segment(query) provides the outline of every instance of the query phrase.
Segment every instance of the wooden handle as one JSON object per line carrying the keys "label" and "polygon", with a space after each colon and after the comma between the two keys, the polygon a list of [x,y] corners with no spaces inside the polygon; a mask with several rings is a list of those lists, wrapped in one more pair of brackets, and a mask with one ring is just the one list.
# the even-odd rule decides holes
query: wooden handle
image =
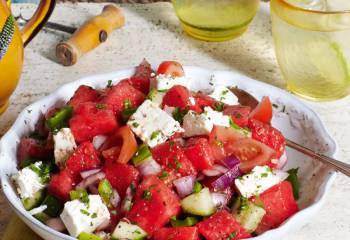
{"label": "wooden handle", "polygon": [[107,40],[108,36],[114,29],[122,27],[125,23],[125,19],[121,9],[111,4],[105,6],[101,14],[93,18],[88,21],[81,27],[76,31],[68,41],[64,42],[58,44],[56,48],[56,55],[59,60],[63,65],[68,66],[74,65],[81,56],[98,46],[103,42]]}

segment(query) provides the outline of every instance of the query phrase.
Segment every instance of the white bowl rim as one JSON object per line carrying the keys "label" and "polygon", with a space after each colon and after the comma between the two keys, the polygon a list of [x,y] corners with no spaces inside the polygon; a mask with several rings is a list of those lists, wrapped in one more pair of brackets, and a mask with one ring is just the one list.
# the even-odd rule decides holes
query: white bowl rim
{"label": "white bowl rim", "polygon": [[[314,203],[296,213],[277,228],[268,231],[251,239],[257,240],[270,239],[276,234],[280,235],[286,232],[297,222],[302,219],[310,213],[318,210],[323,204],[328,191],[336,177],[336,171],[332,170],[325,180],[320,190],[319,188],[319,194],[318,200]],[[5,141],[12,131],[18,127],[18,126],[23,124],[23,120],[26,115],[28,110],[54,97],[57,97],[61,91],[71,85],[79,84],[79,82],[84,82],[92,78],[110,79],[111,76],[126,73],[132,74],[135,70],[135,68],[129,68],[111,72],[86,76],[74,81],[64,84],[48,95],[32,103],[23,109],[11,127],[3,136],[0,140],[0,151],[1,149],[1,143]],[[0,168],[1,178],[1,185],[7,201],[17,214],[26,219],[40,229],[49,233],[54,236],[62,239],[71,240],[76,239],[68,235],[61,233],[52,229],[35,218],[25,210],[12,203],[10,195],[13,191],[12,187],[6,184],[8,176],[7,177]],[[334,157],[338,151],[338,145],[334,139],[331,136],[320,116],[313,110],[307,106],[300,100],[290,93],[284,90],[263,82],[258,81],[246,76],[243,77],[247,78],[254,85],[267,87],[283,93],[288,98],[292,100],[312,114],[319,123],[320,128],[319,130],[325,133],[333,145],[333,150],[330,155]],[[194,66],[184,66],[185,72],[190,71],[202,71],[209,72],[212,74],[219,73],[238,74],[234,71],[211,71],[205,68]]]}

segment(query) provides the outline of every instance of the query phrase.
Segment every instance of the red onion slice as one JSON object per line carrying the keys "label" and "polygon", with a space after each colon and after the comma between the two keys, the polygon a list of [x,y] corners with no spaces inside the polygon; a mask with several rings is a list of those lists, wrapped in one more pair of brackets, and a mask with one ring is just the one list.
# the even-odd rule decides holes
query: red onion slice
{"label": "red onion slice", "polygon": [[239,169],[239,164],[238,164],[232,168],[224,174],[217,179],[211,184],[213,188],[219,190],[223,190],[231,186],[236,178],[242,175]]}
{"label": "red onion slice", "polygon": [[228,199],[227,195],[223,193],[219,193],[213,192],[212,194],[211,192],[211,197],[214,204],[216,208],[222,208],[228,204]]}
{"label": "red onion slice", "polygon": [[85,189],[91,185],[105,178],[105,173],[101,171],[100,171],[82,180],[76,187],[78,189]]}
{"label": "red onion slice", "polygon": [[121,199],[117,191],[113,189],[113,193],[110,199],[110,203],[111,203],[113,207],[117,207],[121,201]]}
{"label": "red onion slice", "polygon": [[107,138],[107,136],[103,135],[98,135],[94,137],[92,141],[92,143],[95,149],[99,149],[106,140]]}
{"label": "red onion slice", "polygon": [[192,193],[193,191],[194,186],[196,178],[195,176],[191,175],[192,176],[188,176],[182,177],[173,181],[173,182],[180,197],[181,198],[183,198]]}
{"label": "red onion slice", "polygon": [[132,206],[133,195],[134,193],[133,194],[133,189],[130,184],[126,191],[126,195],[122,202],[121,207],[121,211],[125,213],[126,212],[130,211],[130,210]]}
{"label": "red onion slice", "polygon": [[84,179],[102,170],[100,169],[102,168],[97,168],[99,169],[94,169],[81,172],[80,173],[81,177]]}
{"label": "red onion slice", "polygon": [[212,169],[207,170],[203,170],[202,173],[207,176],[211,177],[213,176],[217,176],[227,172],[228,170],[227,168],[221,165],[215,164]]}
{"label": "red onion slice", "polygon": [[226,157],[224,160],[225,165],[230,169],[234,167],[238,164],[240,163],[240,161],[237,157],[233,156],[229,156],[231,157]]}
{"label": "red onion slice", "polygon": [[98,189],[98,187],[94,184],[90,185],[88,187],[89,192],[93,194],[99,194]]}
{"label": "red onion slice", "polygon": [[138,170],[139,170],[142,176],[155,175],[156,175],[161,172],[161,167],[153,158],[149,158],[151,159],[145,161],[140,165],[138,166]]}
{"label": "red onion slice", "polygon": [[45,223],[47,226],[59,232],[63,232],[67,229],[66,228],[63,222],[60,218],[50,218],[52,219],[48,219]]}

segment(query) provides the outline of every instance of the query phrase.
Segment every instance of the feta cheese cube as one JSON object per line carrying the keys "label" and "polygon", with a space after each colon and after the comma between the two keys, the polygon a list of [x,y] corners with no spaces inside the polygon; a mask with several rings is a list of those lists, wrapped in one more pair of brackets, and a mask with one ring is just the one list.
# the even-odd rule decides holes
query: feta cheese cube
{"label": "feta cheese cube", "polygon": [[148,146],[153,147],[157,145],[165,142],[172,135],[177,132],[181,132],[185,131],[181,128],[180,123],[175,120],[166,112],[161,109],[154,103],[147,99],[137,110],[130,118],[127,124],[138,137],[145,142]]}
{"label": "feta cheese cube", "polygon": [[283,181],[287,178],[289,174],[285,172],[278,170],[273,170],[267,166],[255,166],[251,173],[245,175],[235,180],[235,184],[237,188],[243,197],[249,198],[256,195],[260,194],[275,185]]}
{"label": "feta cheese cube", "polygon": [[158,90],[167,90],[171,88],[176,85],[181,85],[189,89],[191,89],[191,84],[190,86],[191,81],[187,78],[183,76],[181,77],[174,77],[170,75],[160,74],[159,73],[151,82],[151,88],[154,88]]}
{"label": "feta cheese cube", "polygon": [[77,146],[72,132],[71,132],[70,128],[62,128],[53,136],[54,142],[54,152],[55,162],[58,166],[63,165],[64,165],[65,162],[74,151]]}
{"label": "feta cheese cube", "polygon": [[223,86],[216,86],[213,91],[209,96],[223,103],[230,105],[235,105],[239,104],[237,96],[230,91],[227,87]]}
{"label": "feta cheese cube", "polygon": [[230,127],[230,117],[226,115],[222,115],[224,114],[221,112],[216,111],[209,107],[205,107],[204,110],[205,111],[201,114],[205,114],[209,120],[210,119],[213,123],[213,125],[228,127]]}
{"label": "feta cheese cube", "polygon": [[165,105],[163,110],[170,116],[172,117],[173,116],[173,112],[174,112],[176,108],[174,107],[169,106]]}
{"label": "feta cheese cube", "polygon": [[204,114],[198,114],[193,111],[190,111],[184,116],[183,121],[183,127],[185,131],[184,136],[187,137],[203,135],[209,135],[213,127],[213,122]]}
{"label": "feta cheese cube", "polygon": [[92,233],[101,224],[106,221],[110,220],[110,215],[108,209],[104,203],[99,195],[89,195],[88,200],[89,198],[89,203],[84,203],[79,200],[75,200],[66,202],[63,210],[60,217],[66,227],[68,231],[71,236],[76,237],[82,232]]}
{"label": "feta cheese cube", "polygon": [[222,126],[226,127],[230,127],[230,120],[229,116],[225,116],[220,112],[215,111],[209,107],[205,107],[203,113],[199,114],[196,113],[192,111],[190,111],[184,116],[183,123],[183,127],[185,130],[185,137],[197,136],[202,135],[209,135],[212,130],[214,125]]}
{"label": "feta cheese cube", "polygon": [[17,188],[17,191],[22,199],[34,197],[35,193],[36,193],[44,188],[45,188],[46,184],[43,178],[41,178],[45,176],[39,176],[37,169],[39,170],[43,167],[42,162],[36,162],[36,163],[24,168],[12,177],[14,181]]}

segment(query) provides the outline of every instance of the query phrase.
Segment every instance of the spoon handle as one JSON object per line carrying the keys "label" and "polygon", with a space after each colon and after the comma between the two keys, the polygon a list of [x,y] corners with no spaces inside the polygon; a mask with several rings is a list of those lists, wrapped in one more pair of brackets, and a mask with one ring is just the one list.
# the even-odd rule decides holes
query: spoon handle
{"label": "spoon handle", "polygon": [[317,153],[314,151],[300,145],[288,139],[286,139],[286,145],[304,154],[314,158],[321,161],[322,162],[331,166],[338,171],[350,177],[350,165],[334,159],[330,157]]}

